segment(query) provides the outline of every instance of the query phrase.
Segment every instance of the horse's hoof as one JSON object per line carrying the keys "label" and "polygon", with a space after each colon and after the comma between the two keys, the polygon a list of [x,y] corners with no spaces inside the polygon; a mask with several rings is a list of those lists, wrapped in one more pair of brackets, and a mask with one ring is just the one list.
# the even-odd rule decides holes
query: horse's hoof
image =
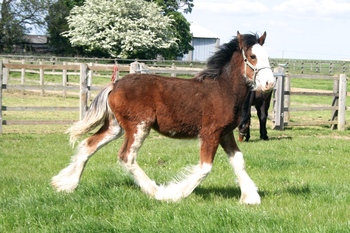
{"label": "horse's hoof", "polygon": [[255,194],[247,195],[242,195],[240,199],[240,204],[254,205],[258,205],[261,204],[261,200],[259,194],[257,193],[253,193]]}
{"label": "horse's hoof", "polygon": [[52,178],[51,185],[57,192],[62,192],[71,193],[77,188],[79,181],[80,180],[75,181],[71,179],[64,177],[56,176]]}

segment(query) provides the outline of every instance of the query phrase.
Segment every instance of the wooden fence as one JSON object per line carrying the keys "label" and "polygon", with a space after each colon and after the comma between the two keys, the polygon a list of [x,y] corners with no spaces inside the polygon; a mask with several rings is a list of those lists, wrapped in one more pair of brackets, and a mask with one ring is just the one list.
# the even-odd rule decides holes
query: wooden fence
{"label": "wooden fence", "polygon": [[[84,116],[88,106],[88,101],[91,91],[99,90],[101,87],[92,84],[93,76],[95,72],[106,71],[112,74],[117,69],[117,78],[120,72],[142,72],[143,69],[147,69],[147,72],[152,73],[171,74],[171,76],[175,76],[179,74],[188,74],[193,75],[202,69],[198,68],[187,68],[177,67],[173,64],[169,67],[144,67],[137,61],[128,65],[113,65],[87,64],[83,63],[77,64],[73,63],[55,64],[26,64],[23,62],[13,62],[5,61],[0,63],[0,101],[1,105],[0,112],[0,133],[2,133],[2,125],[44,124],[69,124],[73,121],[63,120],[56,121],[52,120],[39,121],[31,120],[3,120],[3,116],[2,111],[79,111],[80,119]],[[336,78],[332,77],[316,76],[309,75],[305,76],[297,75],[285,75],[284,70],[280,68],[276,68],[273,73],[277,79],[277,83],[273,95],[273,110],[272,119],[275,129],[283,130],[285,126],[308,125],[332,125],[333,129],[337,128],[340,130],[345,130],[345,112],[350,108],[345,106],[346,94],[346,75],[341,75]],[[58,106],[44,107],[14,107],[2,105],[2,89],[15,90],[20,90],[39,91],[43,96],[46,91],[60,91],[65,96],[67,92],[75,92],[79,94],[80,103],[78,107],[62,107]],[[334,89],[332,93],[322,93],[311,91],[292,90],[290,87],[292,77],[299,78],[309,77],[314,78],[325,78],[334,80]],[[333,102],[332,106],[326,107],[307,107],[300,108],[290,107],[290,95],[322,95],[333,96]],[[332,110],[332,121],[306,122],[289,122],[289,113],[296,111],[313,111],[315,110]],[[57,73],[62,74],[62,85],[56,85],[45,84],[44,79],[45,73]],[[27,85],[25,82],[25,72],[34,70],[39,73],[39,85]],[[11,70],[21,72],[21,77],[20,84],[8,84],[9,74]],[[79,84],[75,85],[67,85],[68,74],[79,74]]]}
{"label": "wooden fence", "polygon": [[[272,67],[284,66],[286,73],[299,74],[316,74],[331,75],[343,73],[350,75],[350,61],[340,60],[314,60],[296,59],[270,58],[270,62]],[[78,57],[69,57],[47,56],[38,56],[14,54],[0,54],[0,59],[24,60],[28,63],[36,64],[42,61],[47,61],[47,63],[56,64],[65,62],[84,63],[116,64],[114,63],[123,64],[129,64],[135,60],[131,59],[108,58]],[[203,61],[194,61],[190,62],[178,60],[169,60],[155,59],[149,60],[143,59],[138,61],[150,66],[157,67],[169,66],[172,63],[179,67],[193,67],[204,68],[207,62]]]}
{"label": "wooden fence", "polygon": [[[2,133],[2,125],[36,125],[41,124],[45,125],[56,124],[67,124],[73,122],[69,120],[4,120],[2,112],[5,111],[79,111],[79,116],[81,120],[84,115],[88,107],[88,101],[91,91],[99,90],[101,86],[92,85],[94,72],[106,71],[111,74],[117,71],[115,75],[118,80],[119,72],[139,72],[146,68],[148,73],[170,74],[171,76],[175,76],[179,74],[186,74],[193,75],[202,69],[196,68],[181,68],[177,67],[173,64],[169,67],[156,68],[152,67],[147,67],[143,64],[136,61],[128,65],[116,65],[86,64],[82,63],[78,64],[73,63],[55,64],[27,64],[24,62],[10,62],[6,60],[3,62],[0,61],[0,101],[1,105],[0,112],[0,133]],[[63,96],[66,96],[67,92],[74,92],[79,93],[80,102],[79,107],[62,107],[58,106],[44,107],[30,107],[26,106],[20,107],[3,106],[2,95],[3,90],[39,91],[42,96],[49,91],[62,92]],[[62,74],[62,85],[57,85],[57,83],[53,85],[45,84],[44,79],[45,74]],[[39,85],[26,84],[25,79],[26,72],[39,73]],[[21,72],[20,84],[9,84],[10,71]],[[75,85],[67,85],[68,75],[79,75],[79,84]],[[133,70],[129,69],[134,66]]]}
{"label": "wooden fence", "polygon": [[[313,75],[297,75],[293,74],[285,75],[283,69],[280,70],[282,78],[277,80],[277,82],[273,96],[273,117],[274,129],[283,130],[285,126],[306,126],[331,125],[331,129],[346,130],[346,110],[350,110],[346,105],[347,89],[346,91],[347,83],[347,77],[343,74],[333,76]],[[332,80],[333,82],[333,91],[291,88],[291,83],[293,78],[313,79]],[[291,96],[298,96],[296,95],[305,96],[328,96],[334,99],[329,106],[323,106],[291,107]],[[293,122],[290,121],[290,114],[294,112],[306,112],[309,111],[330,111],[330,119],[326,120],[320,120]]]}

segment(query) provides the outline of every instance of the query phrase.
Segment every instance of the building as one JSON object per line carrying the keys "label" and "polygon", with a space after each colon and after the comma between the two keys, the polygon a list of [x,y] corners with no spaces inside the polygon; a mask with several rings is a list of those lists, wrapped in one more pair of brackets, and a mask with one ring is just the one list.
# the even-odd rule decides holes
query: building
{"label": "building", "polygon": [[186,61],[207,61],[207,60],[211,55],[217,51],[220,45],[220,40],[217,35],[201,26],[197,23],[196,22],[192,22],[190,26],[190,30],[193,36],[191,44],[193,46],[194,50],[189,52],[189,53],[184,55],[183,60]]}
{"label": "building", "polygon": [[48,43],[48,36],[44,35],[25,35],[22,43],[14,46],[13,51],[13,52],[18,53],[28,53],[33,54],[31,53],[38,54],[47,53],[50,51]]}

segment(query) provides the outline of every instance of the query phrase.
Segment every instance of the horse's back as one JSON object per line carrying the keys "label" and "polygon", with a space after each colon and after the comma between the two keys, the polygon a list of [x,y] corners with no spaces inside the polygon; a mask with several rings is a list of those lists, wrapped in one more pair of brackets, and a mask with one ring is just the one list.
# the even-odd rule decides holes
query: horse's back
{"label": "horse's back", "polygon": [[158,75],[142,74],[130,74],[115,83],[109,99],[112,101],[117,98],[121,102],[127,102],[129,105],[138,103],[139,107],[146,106],[156,108],[158,104],[163,105],[172,106],[176,104],[181,104],[181,102],[186,102],[186,105],[190,105],[195,108],[197,105],[192,102],[198,97],[200,97],[202,92],[200,85],[195,83],[199,81],[167,77]]}
{"label": "horse's back", "polygon": [[185,79],[166,77],[148,74],[130,74],[115,83],[114,88],[110,94],[109,99],[109,104],[118,121],[122,121],[147,122],[150,127],[165,135],[175,137],[195,137],[199,135],[204,124],[210,124],[214,122],[223,126],[228,125],[228,121],[232,119],[232,111],[227,112],[227,99],[224,104],[221,97],[219,101],[218,98],[220,92],[218,82],[211,80],[200,81],[196,79]]}
{"label": "horse's back", "polygon": [[165,77],[157,75],[141,74],[131,74],[116,82],[113,90],[110,95],[109,100],[110,106],[117,118],[122,123],[126,124],[126,121],[141,122],[145,122],[151,127],[163,134],[170,136],[187,137],[194,137],[199,134],[200,124],[200,115],[201,109],[200,104],[196,103],[196,87],[195,80],[186,80],[175,78]]}

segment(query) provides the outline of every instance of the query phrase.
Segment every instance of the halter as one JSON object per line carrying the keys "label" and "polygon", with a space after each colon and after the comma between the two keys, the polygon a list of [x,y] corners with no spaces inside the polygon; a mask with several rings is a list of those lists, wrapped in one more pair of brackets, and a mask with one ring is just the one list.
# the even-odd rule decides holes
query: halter
{"label": "halter", "polygon": [[263,67],[259,68],[250,63],[245,54],[244,49],[242,49],[242,53],[245,65],[245,72],[244,76],[246,79],[250,81],[248,77],[247,78],[246,70],[248,65],[253,71],[254,71],[252,85],[251,85],[253,89],[256,87],[256,77],[259,71],[263,69],[272,69],[269,67]]}

